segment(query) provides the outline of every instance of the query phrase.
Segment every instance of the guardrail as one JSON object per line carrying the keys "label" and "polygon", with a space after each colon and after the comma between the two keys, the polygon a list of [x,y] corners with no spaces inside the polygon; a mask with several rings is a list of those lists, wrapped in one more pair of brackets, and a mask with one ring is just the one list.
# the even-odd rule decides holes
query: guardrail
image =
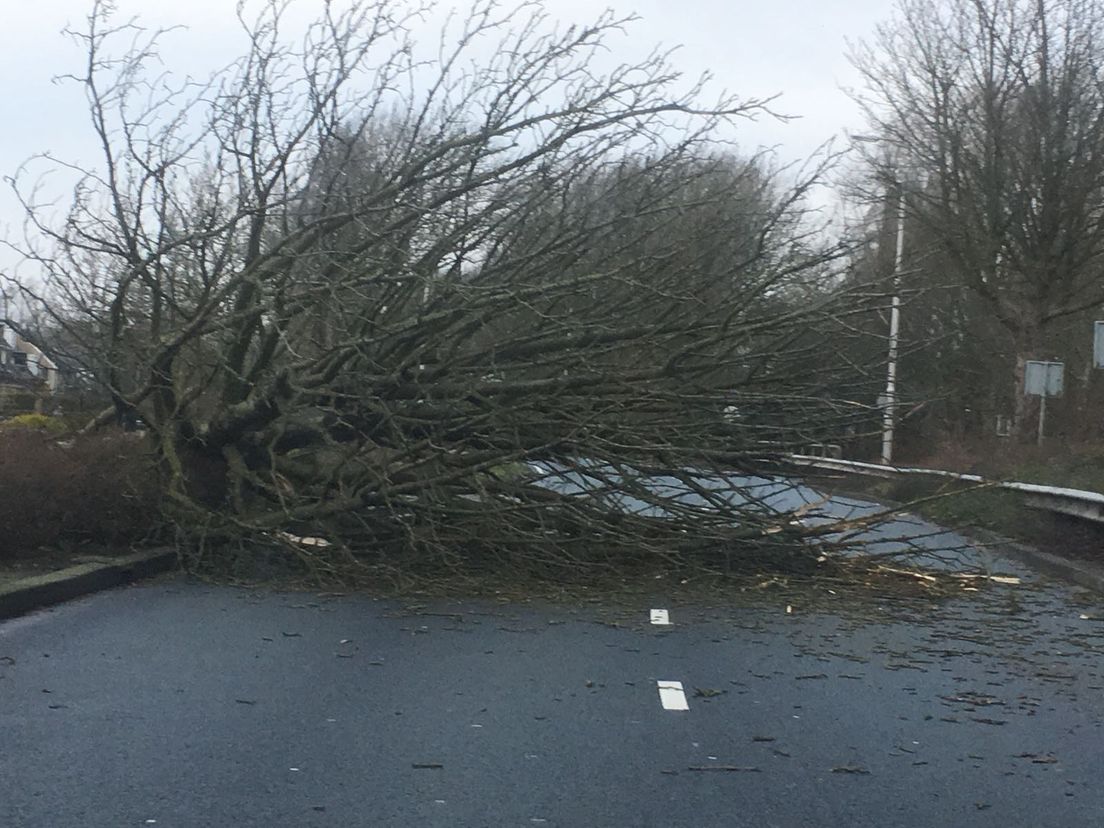
{"label": "guardrail", "polygon": [[1050,511],[1104,524],[1104,493],[1026,483],[1005,481],[993,481],[978,475],[959,473],[941,470],[890,466],[811,455],[790,455],[789,459],[797,465],[844,473],[859,474],[889,479],[902,476],[917,476],[940,477],[960,481],[965,483],[990,484],[997,488],[1018,492],[1024,495],[1025,506]]}

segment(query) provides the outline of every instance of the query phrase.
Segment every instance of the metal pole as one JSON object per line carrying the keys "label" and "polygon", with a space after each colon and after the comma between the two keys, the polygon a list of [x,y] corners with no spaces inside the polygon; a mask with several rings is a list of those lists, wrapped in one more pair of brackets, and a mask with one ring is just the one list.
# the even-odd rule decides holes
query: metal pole
{"label": "metal pole", "polygon": [[1047,399],[1046,388],[1040,398],[1040,404],[1038,426],[1037,445],[1041,446],[1043,445],[1045,429],[1046,405]]}
{"label": "metal pole", "polygon": [[905,188],[899,183],[895,261],[892,279],[893,291],[891,306],[886,389],[885,395],[886,403],[883,413],[882,464],[891,466],[893,458],[894,436],[896,408],[896,388],[901,300],[899,291],[903,260],[905,219]]}

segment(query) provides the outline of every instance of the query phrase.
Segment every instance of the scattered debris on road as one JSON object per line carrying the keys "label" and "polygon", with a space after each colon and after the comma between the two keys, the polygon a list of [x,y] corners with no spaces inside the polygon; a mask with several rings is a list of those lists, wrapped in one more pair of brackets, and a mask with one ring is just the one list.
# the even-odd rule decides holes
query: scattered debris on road
{"label": "scattered debris on road", "polygon": [[723,695],[726,691],[722,689],[704,688],[695,688],[694,694],[696,697],[707,698],[711,698]]}

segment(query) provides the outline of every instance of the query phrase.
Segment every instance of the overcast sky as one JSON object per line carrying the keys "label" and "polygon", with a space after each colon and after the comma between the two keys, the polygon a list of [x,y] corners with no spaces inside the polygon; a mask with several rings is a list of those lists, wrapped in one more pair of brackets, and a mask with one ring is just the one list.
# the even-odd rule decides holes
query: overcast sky
{"label": "overcast sky", "polygon": [[[762,146],[777,147],[783,161],[809,156],[818,145],[847,129],[861,129],[861,118],[842,88],[854,85],[856,78],[846,59],[846,39],[866,37],[891,10],[890,0],[547,0],[549,12],[567,21],[588,21],[604,6],[642,17],[615,45],[630,60],[657,44],[683,45],[675,61],[691,75],[709,69],[721,86],[748,98],[781,94],[774,108],[799,119],[784,123],[766,119],[744,125],[736,138],[746,151]],[[75,88],[51,82],[56,75],[80,70],[80,49],[59,33],[68,23],[79,24],[91,5],[87,0],[0,0],[0,175],[10,176],[26,157],[45,151],[80,162],[96,159],[88,125],[81,108],[82,99]],[[188,30],[173,35],[164,52],[170,68],[201,74],[228,59],[240,35],[233,13],[234,0],[117,0],[121,16],[139,15],[152,25],[184,24]],[[0,234],[19,229],[19,213],[6,187],[0,195]],[[11,266],[11,257],[0,253],[0,266]],[[301,0],[307,8],[317,0]]]}

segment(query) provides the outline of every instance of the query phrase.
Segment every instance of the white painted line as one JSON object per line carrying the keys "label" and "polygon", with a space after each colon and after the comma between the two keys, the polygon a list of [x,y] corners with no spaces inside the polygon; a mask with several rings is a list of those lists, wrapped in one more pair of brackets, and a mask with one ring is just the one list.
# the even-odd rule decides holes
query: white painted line
{"label": "white painted line", "polygon": [[651,609],[650,614],[651,623],[655,625],[669,625],[670,623],[668,610],[664,609]]}
{"label": "white painted line", "polygon": [[658,689],[662,706],[667,710],[686,711],[689,709],[682,683],[677,681],[657,681]]}

